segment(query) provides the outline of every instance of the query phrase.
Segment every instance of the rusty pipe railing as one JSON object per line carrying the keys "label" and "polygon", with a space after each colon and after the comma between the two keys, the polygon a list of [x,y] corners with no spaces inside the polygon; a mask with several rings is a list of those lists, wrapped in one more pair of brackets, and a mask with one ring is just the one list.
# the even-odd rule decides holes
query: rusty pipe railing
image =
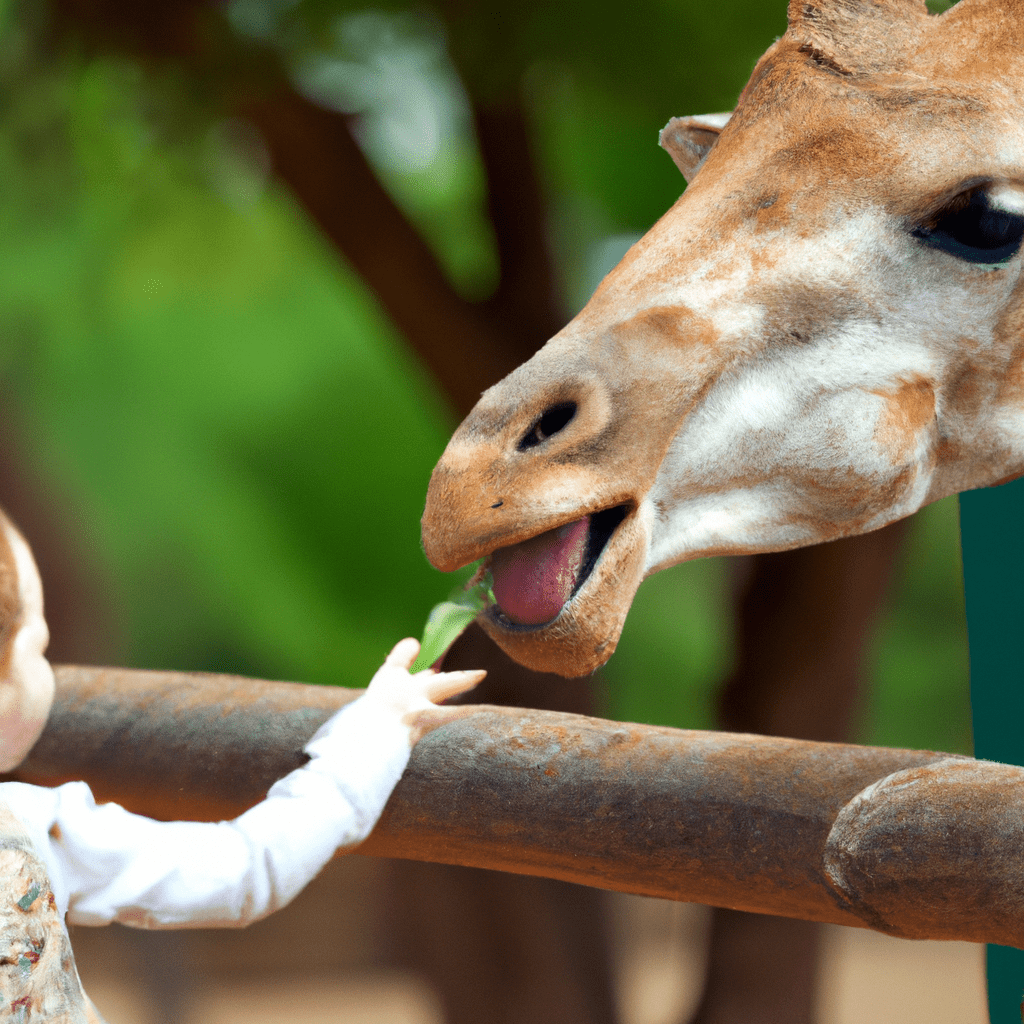
{"label": "rusty pipe railing", "polygon": [[[1024,768],[937,753],[631,725],[558,713],[480,706],[423,739],[377,827],[358,852],[547,876],[620,891],[874,929],[911,938],[958,939],[1024,947]],[[114,799],[133,810],[159,817],[214,819],[234,816],[260,799],[272,781],[302,762],[301,747],[320,723],[358,691],[207,675],[59,667],[57,701],[46,731],[15,777],[43,785],[84,777],[100,799]]]}

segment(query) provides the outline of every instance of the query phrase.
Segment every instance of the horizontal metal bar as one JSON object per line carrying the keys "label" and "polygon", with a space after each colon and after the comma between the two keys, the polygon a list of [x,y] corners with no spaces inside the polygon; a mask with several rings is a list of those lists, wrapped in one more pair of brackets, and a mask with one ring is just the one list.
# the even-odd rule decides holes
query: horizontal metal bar
{"label": "horizontal metal bar", "polygon": [[[549,712],[480,706],[422,739],[379,824],[358,852],[547,876],[626,892],[869,928],[911,938],[959,939],[1024,947],[1024,769],[938,753],[641,726]],[[84,777],[99,797],[157,817],[208,820],[234,816],[260,799],[273,781],[302,762],[301,747],[324,719],[360,692],[208,675],[59,667],[57,703],[45,732],[16,777],[43,785]]]}

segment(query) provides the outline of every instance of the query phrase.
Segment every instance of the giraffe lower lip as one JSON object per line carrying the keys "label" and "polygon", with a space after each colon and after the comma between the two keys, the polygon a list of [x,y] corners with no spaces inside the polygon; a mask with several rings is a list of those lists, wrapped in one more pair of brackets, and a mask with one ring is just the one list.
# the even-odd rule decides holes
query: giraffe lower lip
{"label": "giraffe lower lip", "polygon": [[499,549],[492,554],[489,561],[496,604],[491,613],[503,627],[515,629],[533,629],[549,624],[558,618],[565,606],[586,582],[615,529],[628,513],[628,506],[616,506],[548,531],[515,545]]}

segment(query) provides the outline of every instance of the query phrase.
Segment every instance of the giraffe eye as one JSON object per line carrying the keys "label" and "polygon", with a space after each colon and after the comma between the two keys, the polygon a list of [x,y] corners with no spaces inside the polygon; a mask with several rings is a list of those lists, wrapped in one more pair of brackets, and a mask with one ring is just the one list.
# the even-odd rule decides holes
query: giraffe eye
{"label": "giraffe eye", "polygon": [[1024,214],[994,206],[985,191],[978,190],[964,194],[927,223],[914,229],[912,234],[929,247],[941,250],[964,261],[977,264],[1003,264],[1013,258],[1020,249],[1024,232]]}

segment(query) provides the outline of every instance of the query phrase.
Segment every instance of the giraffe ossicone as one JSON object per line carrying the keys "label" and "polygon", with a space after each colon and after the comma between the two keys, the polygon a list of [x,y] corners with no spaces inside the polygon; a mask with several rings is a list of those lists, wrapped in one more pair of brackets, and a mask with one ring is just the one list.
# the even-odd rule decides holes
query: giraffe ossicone
{"label": "giraffe ossicone", "polygon": [[915,0],[792,0],[787,31],[759,61],[732,114],[674,119],[661,140],[690,184],[683,195],[607,276],[584,309],[530,360],[486,392],[452,438],[431,479],[423,521],[423,547],[434,566],[447,571],[481,558],[523,568],[537,537],[584,521],[587,535],[583,556],[541,544],[553,572],[572,570],[574,583],[562,604],[546,592],[532,616],[528,593],[511,616],[493,606],[480,621],[510,656],[531,667],[575,676],[592,670],[611,656],[637,587],[645,576],[686,559],[792,548],[877,529],[953,492],[1002,482],[1024,473],[1024,287],[1020,247],[1024,229],[1024,0],[965,0],[938,16]]}

